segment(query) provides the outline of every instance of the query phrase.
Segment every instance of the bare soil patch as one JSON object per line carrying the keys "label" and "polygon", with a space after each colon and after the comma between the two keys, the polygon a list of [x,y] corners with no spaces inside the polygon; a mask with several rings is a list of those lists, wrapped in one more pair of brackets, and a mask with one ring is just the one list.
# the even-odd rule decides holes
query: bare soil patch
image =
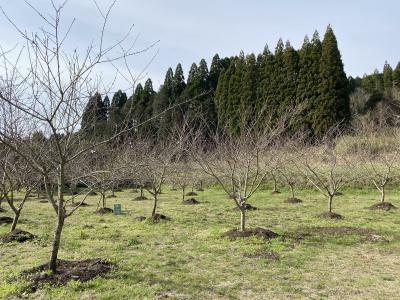
{"label": "bare soil patch", "polygon": [[41,203],[49,203],[49,201],[44,199],[39,201]]}
{"label": "bare soil patch", "polygon": [[92,206],[84,202],[80,204],[79,202],[77,203],[72,203],[71,206],[74,207],[80,206],[81,207],[87,207]]}
{"label": "bare soil patch", "polygon": [[117,198],[117,196],[115,195],[108,195],[107,198]]}
{"label": "bare soil patch", "polygon": [[353,227],[343,226],[338,227],[313,227],[307,228],[300,230],[302,232],[296,232],[294,236],[301,240],[307,237],[315,235],[324,236],[337,236],[356,235],[363,236],[368,241],[386,241],[386,239],[380,235],[374,230],[366,228]]}
{"label": "bare soil patch", "polygon": [[5,216],[4,217],[0,217],[0,225],[7,224],[11,224],[13,222],[13,218]]}
{"label": "bare soil patch", "polygon": [[304,202],[300,199],[291,197],[291,198],[286,199],[284,202],[285,203],[292,204],[296,204]]}
{"label": "bare soil patch", "polygon": [[88,195],[93,196],[97,195],[98,194],[94,191],[92,191],[88,193]]}
{"label": "bare soil patch", "polygon": [[[258,210],[258,208],[251,205],[252,204],[246,203],[244,206],[245,210],[254,211],[254,210]],[[233,209],[238,210],[239,210],[239,209],[237,206]]]}
{"label": "bare soil patch", "polygon": [[53,273],[49,271],[49,265],[48,263],[23,272],[20,276],[32,283],[31,289],[34,291],[41,287],[42,285],[47,284],[54,286],[62,286],[73,280],[77,280],[81,282],[85,282],[97,277],[103,276],[111,271],[115,267],[112,263],[99,259],[87,259],[89,260],[72,261],[58,260],[57,265],[57,272]]}
{"label": "bare soil patch", "polygon": [[154,223],[157,223],[161,221],[168,221],[172,220],[168,217],[162,214],[159,214],[157,213],[151,217],[151,221]]}
{"label": "bare soil patch", "polygon": [[272,191],[271,193],[272,195],[281,194],[281,192],[279,191]]}
{"label": "bare soil patch", "polygon": [[196,205],[202,203],[193,198],[190,199],[186,199],[188,200],[183,201],[183,204],[188,205]]}
{"label": "bare soil patch", "polygon": [[368,209],[375,210],[380,210],[389,211],[395,209],[397,209],[398,208],[389,202],[384,202],[382,203],[378,203],[373,205]]}
{"label": "bare soil patch", "polygon": [[113,213],[113,209],[109,208],[105,207],[107,208],[100,208],[95,212],[98,214],[106,214]]}
{"label": "bare soil patch", "polygon": [[17,229],[4,235],[0,236],[0,242],[5,243],[7,243],[15,241],[21,243],[22,243],[26,241],[32,240],[36,237],[34,235],[28,232],[21,230]]}
{"label": "bare soil patch", "polygon": [[272,239],[277,237],[280,236],[276,233],[267,229],[266,229],[258,227],[254,229],[247,229],[244,231],[240,231],[237,229],[233,229],[228,231],[223,234],[222,233],[222,237],[226,237],[232,240],[239,238],[242,238],[255,236],[266,239]]}
{"label": "bare soil patch", "polygon": [[139,201],[148,200],[148,198],[144,196],[137,196],[139,197],[135,197],[134,200]]}
{"label": "bare soil patch", "polygon": [[279,253],[271,251],[260,250],[252,253],[248,253],[244,254],[244,257],[249,258],[260,258],[270,260],[278,260],[280,257]]}
{"label": "bare soil patch", "polygon": [[333,212],[326,212],[324,213],[319,215],[320,218],[327,219],[341,220],[345,218],[341,215]]}

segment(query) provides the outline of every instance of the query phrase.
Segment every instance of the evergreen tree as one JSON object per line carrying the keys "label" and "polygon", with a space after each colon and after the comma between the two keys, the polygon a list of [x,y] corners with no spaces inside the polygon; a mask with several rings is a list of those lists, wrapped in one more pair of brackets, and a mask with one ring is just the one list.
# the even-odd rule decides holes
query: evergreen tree
{"label": "evergreen tree", "polygon": [[286,42],[283,59],[284,63],[284,79],[283,83],[284,99],[282,104],[281,102],[281,114],[285,113],[290,108],[295,106],[296,100],[296,95],[298,82],[299,64],[299,57],[298,53],[291,45],[289,41]]}
{"label": "evergreen tree", "polygon": [[105,121],[104,114],[104,103],[103,103],[101,95],[97,92],[94,96],[90,97],[88,102],[84,110],[82,117],[81,127],[84,131],[93,133],[97,125],[98,125],[103,121]]}
{"label": "evergreen tree", "polygon": [[344,70],[340,52],[337,45],[337,41],[331,26],[328,27],[322,42],[322,51],[320,63],[320,87],[319,85],[320,95],[316,107],[316,111],[314,115],[314,121],[313,125],[315,134],[319,135],[323,134],[333,126],[334,126],[340,122],[347,122],[350,118],[350,111],[348,89],[348,82]]}
{"label": "evergreen tree", "polygon": [[255,54],[251,54],[246,57],[245,66],[244,76],[242,78],[241,87],[240,102],[240,106],[239,113],[241,116],[241,127],[246,126],[254,124],[254,114],[256,102],[257,90],[257,64]]}
{"label": "evergreen tree", "polygon": [[221,60],[218,54],[215,54],[212,60],[212,63],[210,69],[209,81],[210,83],[210,88],[214,91],[216,90],[218,82],[221,72],[223,68],[221,61]]}
{"label": "evergreen tree", "polygon": [[321,53],[322,48],[318,32],[316,31],[313,36],[311,43],[306,35],[302,47],[299,52],[299,69],[298,82],[296,94],[296,103],[300,111],[298,121],[294,125],[295,129],[300,129],[309,131],[311,133],[313,127],[312,122],[316,107],[316,103],[319,96],[319,92],[320,78],[319,74]]}
{"label": "evergreen tree", "polygon": [[389,63],[386,61],[383,68],[383,84],[384,88],[387,93],[390,93],[390,91],[393,86],[393,70]]}
{"label": "evergreen tree", "polygon": [[399,62],[393,72],[393,83],[395,87],[400,88],[400,62]]}

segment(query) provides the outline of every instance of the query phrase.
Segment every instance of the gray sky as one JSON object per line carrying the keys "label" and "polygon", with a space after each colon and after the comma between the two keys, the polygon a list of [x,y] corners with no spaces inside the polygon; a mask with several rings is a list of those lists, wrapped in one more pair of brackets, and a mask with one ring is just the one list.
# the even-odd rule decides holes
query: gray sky
{"label": "gray sky", "polygon": [[[158,50],[156,58],[147,69],[148,74],[153,80],[156,87],[162,82],[167,68],[181,62],[186,74],[192,62],[197,62],[204,57],[209,63],[214,53],[219,53],[221,57],[236,55],[242,50],[246,53],[252,52],[259,53],[267,43],[270,49],[274,49],[278,39],[289,40],[296,48],[300,47],[306,34],[311,36],[316,29],[322,37],[327,25],[331,24],[336,34],[347,74],[354,76],[372,72],[376,68],[381,69],[386,59],[394,67],[400,59],[400,41],[399,37],[400,23],[400,0],[337,0],[333,1],[313,0],[248,0],[244,1],[212,0],[193,1],[187,0],[118,0],[111,16],[111,20],[107,32],[108,41],[116,40],[124,34],[131,23],[135,24],[134,36],[139,35],[137,50],[159,39],[157,47],[143,55],[138,56],[130,62],[138,73]],[[99,30],[100,19],[92,0],[69,0],[65,12],[65,22],[75,16],[78,20],[68,42],[72,45],[83,45],[92,39]],[[37,31],[38,20],[22,0],[0,0],[0,4],[20,26],[31,31]],[[14,29],[0,15],[0,38],[2,47],[11,47],[20,41],[16,36]],[[39,8],[46,12],[50,12],[49,0],[30,0]],[[110,0],[98,0],[99,4],[105,8]]]}

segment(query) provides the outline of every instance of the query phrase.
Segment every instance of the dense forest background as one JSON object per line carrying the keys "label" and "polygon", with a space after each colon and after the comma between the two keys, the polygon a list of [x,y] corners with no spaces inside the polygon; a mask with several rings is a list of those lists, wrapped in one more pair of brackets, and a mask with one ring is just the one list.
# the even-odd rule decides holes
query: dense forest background
{"label": "dense forest background", "polygon": [[110,98],[99,94],[93,95],[89,100],[83,115],[82,127],[88,134],[96,136],[110,135],[123,126],[132,126],[143,123],[134,133],[147,135],[159,139],[166,139],[176,126],[180,126],[185,119],[193,128],[200,127],[210,133],[222,128],[232,133],[240,133],[241,129],[251,127],[261,131],[268,122],[278,120],[284,115],[295,111],[289,130],[305,130],[312,136],[321,136],[338,123],[349,129],[363,123],[388,122],[396,113],[400,97],[400,61],[394,69],[388,63],[384,64],[383,71],[355,78],[346,76],[336,38],[332,28],[329,25],[321,41],[317,31],[310,40],[306,35],[301,49],[295,50],[289,42],[279,40],[273,52],[266,46],[261,54],[245,54],[241,52],[238,56],[221,58],[216,53],[209,69],[205,59],[191,65],[187,80],[185,80],[183,68],[179,63],[175,69],[169,68],[162,86],[155,92],[151,79],[147,79],[144,85],[138,83],[133,94],[129,96],[120,90]]}

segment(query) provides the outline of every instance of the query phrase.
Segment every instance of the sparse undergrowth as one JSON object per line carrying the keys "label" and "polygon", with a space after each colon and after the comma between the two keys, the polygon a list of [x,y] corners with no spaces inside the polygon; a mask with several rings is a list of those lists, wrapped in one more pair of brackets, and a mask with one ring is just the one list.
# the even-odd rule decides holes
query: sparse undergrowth
{"label": "sparse undergrowth", "polygon": [[[85,261],[92,263],[98,261],[110,263],[104,266],[106,274],[70,268],[61,281],[44,271],[20,278],[22,273],[42,265],[48,258],[54,226],[50,204],[44,204],[35,199],[27,203],[18,228],[33,233],[36,237],[33,241],[0,243],[0,298],[14,297],[63,299],[67,298],[148,299],[166,298],[175,299],[268,299],[298,298],[395,299],[400,292],[400,271],[398,267],[400,248],[399,210],[369,210],[374,203],[374,191],[349,189],[335,202],[334,210],[345,216],[341,221],[317,217],[325,210],[325,200],[316,191],[302,190],[298,192],[298,198],[303,200],[302,205],[290,205],[284,202],[288,199],[288,190],[281,189],[281,194],[271,195],[271,190],[263,189],[252,198],[251,203],[259,210],[247,210],[247,229],[264,228],[280,235],[273,238],[265,238],[252,234],[247,237],[230,239],[220,236],[238,226],[239,211],[231,208],[234,204],[220,188],[213,188],[201,193],[196,198],[202,205],[182,205],[180,190],[166,192],[160,196],[159,210],[170,219],[167,223],[162,219],[155,223],[150,220],[152,201],[132,201],[131,189],[117,193],[118,198],[110,199],[109,206],[120,202],[124,215],[118,216],[111,214],[99,215],[95,213],[99,196],[92,196],[86,201],[90,206],[80,208],[63,234],[65,238],[61,248],[60,259],[70,262]],[[392,204],[397,206],[399,201],[396,191],[388,193]],[[8,233],[10,224],[2,224],[0,228],[0,236]],[[7,217],[12,215],[8,210],[0,216]]]}

